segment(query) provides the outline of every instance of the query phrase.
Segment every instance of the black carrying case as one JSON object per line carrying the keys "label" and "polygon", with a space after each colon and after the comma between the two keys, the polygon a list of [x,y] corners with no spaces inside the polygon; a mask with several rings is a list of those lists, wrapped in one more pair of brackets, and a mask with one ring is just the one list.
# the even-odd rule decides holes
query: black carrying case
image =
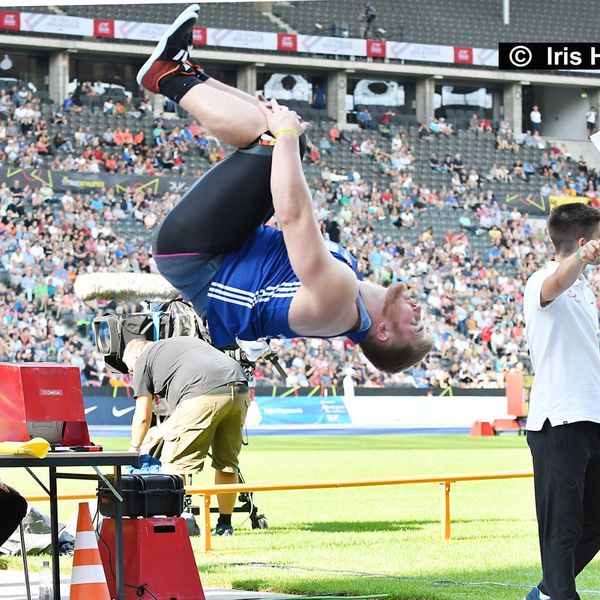
{"label": "black carrying case", "polygon": [[[179,475],[159,474],[130,474],[122,476],[123,517],[142,517],[146,518],[156,516],[179,517],[184,509],[185,492],[183,477]],[[102,516],[114,518],[115,514],[115,503],[117,499],[103,481],[99,481],[97,492],[99,510]],[[113,480],[110,476],[106,478],[113,484]]]}

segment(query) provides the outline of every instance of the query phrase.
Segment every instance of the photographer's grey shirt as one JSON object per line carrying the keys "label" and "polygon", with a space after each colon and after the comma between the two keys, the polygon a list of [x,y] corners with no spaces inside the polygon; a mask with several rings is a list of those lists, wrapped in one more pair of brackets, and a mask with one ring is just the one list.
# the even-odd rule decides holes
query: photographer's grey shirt
{"label": "photographer's grey shirt", "polygon": [[156,413],[162,415],[171,415],[177,404],[187,398],[200,396],[226,384],[234,382],[247,382],[246,378],[241,367],[234,359],[213,347],[206,342],[195,337],[181,336],[158,341],[148,345],[136,361],[133,374],[133,388],[134,396],[145,394],[156,394],[161,400]]}

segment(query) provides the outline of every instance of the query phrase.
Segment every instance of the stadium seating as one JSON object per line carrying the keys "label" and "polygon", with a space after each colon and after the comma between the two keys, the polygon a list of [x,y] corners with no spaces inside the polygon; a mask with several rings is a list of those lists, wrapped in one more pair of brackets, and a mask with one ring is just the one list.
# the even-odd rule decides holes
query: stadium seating
{"label": "stadium seating", "polygon": [[[501,41],[518,41],[541,42],[567,39],[571,42],[584,42],[595,38],[597,34],[596,22],[588,16],[595,13],[597,6],[594,0],[570,0],[568,10],[561,10],[561,18],[557,19],[553,7],[565,6],[558,0],[548,0],[544,10],[534,10],[529,0],[510,0],[510,25],[503,25],[502,4],[499,0],[465,0],[453,4],[452,8],[438,0],[378,0],[373,2],[377,15],[374,25],[375,35],[397,41],[493,48]],[[272,2],[272,13],[297,33],[329,35],[333,24],[343,24],[351,37],[360,37],[360,15],[364,12],[365,0],[328,0],[324,2]],[[283,31],[282,27],[264,15],[260,3],[202,3],[200,24],[210,27],[265,31]],[[170,23],[186,3],[137,5],[119,4],[103,6],[104,18],[163,23]],[[91,3],[56,7],[28,7],[27,11],[44,13],[53,12],[92,18],[97,16],[97,10]],[[314,27],[317,22],[321,29]],[[385,33],[376,31],[381,28]]]}
{"label": "stadium seating", "polygon": [[[264,16],[261,10],[257,9],[253,3],[203,3],[200,14],[199,25],[221,28],[262,31],[277,31],[281,29],[268,18]],[[130,4],[116,4],[103,6],[103,16],[107,18],[130,21],[164,23],[171,23],[187,4],[170,3],[172,4],[146,4],[142,5]],[[68,5],[60,8],[68,15],[92,18],[97,18],[97,8],[92,4]]]}

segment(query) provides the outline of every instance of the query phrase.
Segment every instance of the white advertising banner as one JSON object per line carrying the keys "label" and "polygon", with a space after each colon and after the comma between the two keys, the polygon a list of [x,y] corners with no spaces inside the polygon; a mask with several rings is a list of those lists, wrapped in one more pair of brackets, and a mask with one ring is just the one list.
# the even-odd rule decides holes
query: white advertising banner
{"label": "white advertising banner", "polygon": [[214,46],[221,46],[233,48],[244,48],[266,50],[277,50],[277,33],[240,30],[236,30],[207,28],[207,45]]}
{"label": "white advertising banner", "polygon": [[447,46],[422,44],[387,41],[387,57],[391,59],[448,63],[454,63],[454,46]]}
{"label": "white advertising banner", "polygon": [[[490,66],[498,66],[498,51],[494,49],[470,48],[456,48],[452,46],[387,41],[381,50],[389,59],[454,64],[466,64]],[[14,12],[16,27],[3,27],[7,29],[17,29],[34,32],[78,36],[88,36],[113,37],[111,30],[104,35],[94,30],[94,19],[67,16],[63,15]],[[375,41],[357,38],[305,35],[299,35],[294,37],[296,44],[292,52],[362,57],[368,56],[368,44]],[[271,32],[206,28],[206,45],[211,46],[275,51],[279,49],[289,50],[278,46],[278,34]],[[114,38],[152,42],[157,41],[169,26],[167,24],[134,22],[128,21],[114,20]],[[104,27],[111,28],[105,22]]]}
{"label": "white advertising banner", "polygon": [[55,15],[23,12],[20,16],[20,30],[41,33],[47,33],[82,36],[94,36],[94,19],[74,17],[62,15]]}
{"label": "white advertising banner", "polygon": [[333,55],[354,56],[360,56],[362,57],[367,55],[367,41],[363,39],[336,37],[310,36],[305,35],[298,35],[297,48],[298,52]]}
{"label": "white advertising banner", "polygon": [[491,422],[496,419],[511,418],[507,413],[507,400],[502,396],[355,396],[344,398],[344,403],[353,426],[366,427],[444,428],[470,428],[475,421],[486,421]]}
{"label": "white advertising banner", "polygon": [[132,40],[149,41],[158,41],[169,26],[165,24],[153,23],[144,23],[115,20],[114,30],[116,38]]}
{"label": "white advertising banner", "polygon": [[493,49],[473,48],[473,65],[479,65],[497,67],[498,65],[498,51]]}

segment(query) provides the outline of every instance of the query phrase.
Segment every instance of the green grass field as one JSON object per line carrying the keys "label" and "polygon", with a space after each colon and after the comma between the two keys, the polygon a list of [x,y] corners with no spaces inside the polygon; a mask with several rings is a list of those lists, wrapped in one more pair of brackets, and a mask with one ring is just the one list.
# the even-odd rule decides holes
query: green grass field
{"label": "green grass field", "polygon": [[[234,516],[235,535],[229,538],[213,538],[214,551],[205,556],[200,550],[200,537],[192,540],[204,586],[317,595],[375,596],[381,594],[404,600],[521,599],[540,575],[532,479],[459,483],[452,486],[452,540],[444,543],[440,538],[440,493],[438,484],[259,493],[254,500],[269,520],[269,530],[252,530],[244,512]],[[247,482],[280,482],[309,480],[383,478],[430,474],[523,471],[531,468],[529,452],[523,437],[509,436],[475,439],[464,436],[382,436],[276,437],[254,437],[242,454],[242,470]],[[600,558],[596,558],[577,582],[583,599],[600,597]],[[39,493],[28,474],[13,469],[0,472],[0,477],[25,493]],[[59,490],[90,489],[90,482],[62,481]],[[125,449],[128,439],[97,440],[108,449]],[[76,502],[66,502],[60,507],[62,520],[70,519],[76,508]],[[20,558],[1,559],[10,568],[21,568]],[[207,483],[212,476],[211,468],[193,484]],[[41,565],[41,557],[31,559],[34,569]],[[66,570],[68,558],[61,561]]]}

